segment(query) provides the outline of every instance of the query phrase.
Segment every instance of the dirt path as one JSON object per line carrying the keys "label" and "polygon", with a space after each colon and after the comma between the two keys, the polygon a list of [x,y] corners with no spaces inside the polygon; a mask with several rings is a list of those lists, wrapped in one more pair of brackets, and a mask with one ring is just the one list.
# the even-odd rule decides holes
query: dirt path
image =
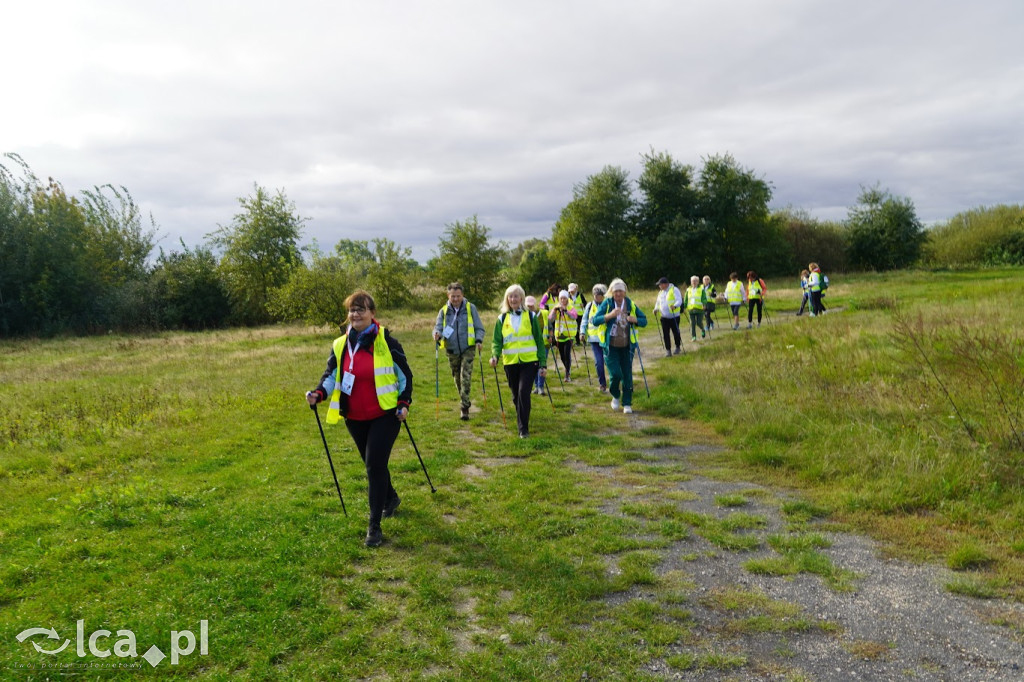
{"label": "dirt path", "polygon": [[[1024,681],[1024,604],[959,597],[944,589],[957,576],[944,568],[884,558],[872,539],[834,530],[807,505],[782,492],[754,484],[718,481],[693,474],[711,447],[700,442],[666,445],[664,438],[645,437],[640,460],[621,467],[576,466],[581,472],[601,479],[620,493],[604,513],[636,517],[650,534],[664,533],[665,523],[677,522],[681,538],[656,551],[658,584],[613,595],[608,603],[620,606],[637,599],[661,608],[656,613],[691,632],[685,644],[671,645],[664,659],[652,662],[645,673],[668,679],[701,680],[963,680]],[[643,349],[652,366],[664,352],[649,334]],[[664,472],[664,477],[637,476],[638,465]],[[653,423],[638,413],[632,421],[638,430]],[[775,314],[775,323],[793,322],[795,317]],[[610,557],[609,572],[618,570]]]}

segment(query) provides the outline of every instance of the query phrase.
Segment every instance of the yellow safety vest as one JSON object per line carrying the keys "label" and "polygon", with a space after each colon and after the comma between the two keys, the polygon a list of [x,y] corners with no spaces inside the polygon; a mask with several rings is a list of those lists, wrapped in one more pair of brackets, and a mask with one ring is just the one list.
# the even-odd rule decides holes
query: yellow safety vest
{"label": "yellow safety vest", "polygon": [[726,298],[729,303],[733,305],[743,304],[743,293],[742,282],[738,281],[730,281],[726,288]]}
{"label": "yellow safety vest", "polygon": [[557,340],[562,341],[572,339],[575,334],[575,322],[569,315],[568,311],[563,313],[560,308],[555,308],[551,313],[555,319],[555,336]]}
{"label": "yellow safety vest", "polygon": [[[374,380],[379,406],[384,410],[397,409],[399,382],[395,369],[393,357],[385,339],[384,327],[379,326],[373,347]],[[341,420],[340,407],[341,386],[344,370],[342,360],[345,352],[348,334],[344,334],[333,342],[333,348],[337,363],[336,384],[331,396],[330,403],[326,419],[329,424],[336,424]]]}
{"label": "yellow safety vest", "polygon": [[687,288],[687,297],[688,303],[686,308],[690,311],[696,311],[703,310],[703,304],[701,299],[701,295],[703,291],[703,287],[692,287]]}
{"label": "yellow safety vest", "polygon": [[[468,301],[464,299],[463,304],[466,307],[468,344],[471,348],[475,343],[475,333],[472,310]],[[443,315],[442,326],[442,332],[447,325],[446,318],[449,305],[447,304],[438,312]],[[445,339],[443,334],[440,339],[440,348],[445,350]]]}
{"label": "yellow safety vest", "polygon": [[502,325],[502,359],[504,365],[532,362],[538,361],[538,351],[532,325],[533,317],[529,311],[524,311],[521,317],[520,329],[517,333],[511,322],[512,314],[506,312]]}
{"label": "yellow safety vest", "polygon": [[[541,327],[545,332],[544,336],[546,341],[547,337],[546,332],[549,315],[549,311],[545,308],[541,308],[538,312],[534,313],[540,320]],[[545,346],[549,345],[545,340]]]}
{"label": "yellow safety vest", "polygon": [[584,311],[584,305],[582,302],[582,295],[578,293],[574,298],[571,294],[570,297],[572,307],[577,314],[577,316],[581,316]]}
{"label": "yellow safety vest", "polygon": [[587,331],[589,342],[591,336],[596,337],[598,343],[603,344],[604,342],[606,327],[603,325],[595,325],[593,321],[596,316],[600,304],[592,301],[590,308]]}
{"label": "yellow safety vest", "polygon": [[759,279],[748,283],[748,299],[758,299],[762,298],[762,288]]}

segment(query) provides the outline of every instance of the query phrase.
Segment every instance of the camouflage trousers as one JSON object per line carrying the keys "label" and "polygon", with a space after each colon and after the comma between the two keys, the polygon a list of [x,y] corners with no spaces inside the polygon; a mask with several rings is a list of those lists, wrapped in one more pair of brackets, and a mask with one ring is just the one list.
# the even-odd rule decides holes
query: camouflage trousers
{"label": "camouflage trousers", "polygon": [[471,406],[470,393],[472,385],[472,374],[476,348],[472,347],[467,349],[461,354],[449,353],[448,358],[455,385],[460,397],[460,404],[462,408],[467,409]]}

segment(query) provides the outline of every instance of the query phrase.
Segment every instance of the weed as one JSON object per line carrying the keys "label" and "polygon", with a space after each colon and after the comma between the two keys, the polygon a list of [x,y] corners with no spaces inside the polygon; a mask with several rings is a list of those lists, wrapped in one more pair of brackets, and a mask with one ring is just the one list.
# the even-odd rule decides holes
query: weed
{"label": "weed", "polygon": [[747,505],[749,502],[745,496],[736,494],[719,495],[715,497],[715,501],[719,506],[728,507],[739,507]]}
{"label": "weed", "polygon": [[972,542],[961,545],[948,555],[946,563],[951,570],[962,571],[983,568],[993,562],[992,557],[982,548]]}

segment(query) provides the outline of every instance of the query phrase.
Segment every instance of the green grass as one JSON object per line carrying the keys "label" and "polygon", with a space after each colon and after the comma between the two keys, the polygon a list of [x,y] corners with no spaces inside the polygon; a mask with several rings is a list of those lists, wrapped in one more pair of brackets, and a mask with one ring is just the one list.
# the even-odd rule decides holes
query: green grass
{"label": "green grass", "polygon": [[987,553],[984,568],[1008,585],[1006,594],[1024,600],[1024,390],[1024,312],[1005,306],[1004,292],[1024,286],[1024,269],[1006,268],[951,272],[914,271],[834,277],[825,304],[836,310],[819,319],[789,318],[799,304],[799,293],[778,286],[770,304],[776,322],[769,333],[727,332],[676,362],[659,364],[651,373],[661,386],[680,387],[678,401],[666,397],[654,403],[663,414],[707,422],[731,445],[715,462],[733,477],[800,489],[805,502],[784,503],[783,511],[797,527],[826,517],[884,540],[895,555],[941,562],[954,555],[961,537],[974,537]]}
{"label": "green grass", "polygon": [[[637,392],[638,431],[607,409],[607,399],[580,382],[554,392],[555,412],[546,401],[535,400],[529,441],[517,440],[498,412],[493,371],[485,370],[486,402],[475,384],[473,420],[460,423],[454,389],[441,370],[440,407],[435,407],[429,313],[385,321],[409,351],[416,391],[410,425],[438,493],[431,494],[406,436],[401,434],[391,460],[392,476],[404,502],[397,516],[385,522],[386,544],[376,551],[362,546],[367,510],[364,470],[343,427],[325,429],[349,515],[343,515],[313,416],[301,397],[319,379],[333,332],[298,327],[0,343],[0,639],[10,644],[25,627],[52,627],[69,637],[80,618],[87,632],[132,629],[142,652],[154,643],[167,653],[170,633],[209,623],[209,654],[158,667],[164,678],[321,679],[381,678],[510,679],[637,678],[650,661],[678,655],[678,669],[722,669],[746,665],[744,655],[697,642],[687,613],[694,589],[684,573],[663,572],[666,547],[681,543],[683,561],[697,560],[709,541],[719,553],[752,551],[763,544],[766,518],[739,510],[756,493],[722,496],[723,518],[686,510],[692,494],[674,489],[697,466],[747,481],[797,488],[803,501],[784,502],[781,510],[791,524],[842,523],[865,529],[940,563],[972,537],[990,561],[965,560],[977,572],[951,589],[974,594],[1021,594],[1024,535],[1017,455],[1004,444],[1008,421],[976,409],[976,395],[963,403],[977,443],[962,429],[914,361],[894,347],[888,309],[853,310],[857,302],[892,294],[936,325],[940,308],[1004,331],[1024,328],[1018,310],[984,302],[1024,277],[1013,271],[967,275],[910,273],[834,281],[827,302],[853,311],[747,333],[719,334],[699,351],[648,368],[653,400]],[[765,572],[808,571],[839,587],[852,579],[829,562],[813,532],[769,540],[778,555]],[[655,444],[723,444],[732,447],[675,461]],[[40,657],[27,642],[4,649],[5,664],[39,664]],[[768,623],[763,612],[738,614],[735,626],[756,633]],[[613,597],[639,591],[650,597],[619,603]],[[52,662],[79,662],[71,646]],[[957,364],[947,356],[939,366],[959,378]],[[505,388],[506,418],[515,420]]]}

